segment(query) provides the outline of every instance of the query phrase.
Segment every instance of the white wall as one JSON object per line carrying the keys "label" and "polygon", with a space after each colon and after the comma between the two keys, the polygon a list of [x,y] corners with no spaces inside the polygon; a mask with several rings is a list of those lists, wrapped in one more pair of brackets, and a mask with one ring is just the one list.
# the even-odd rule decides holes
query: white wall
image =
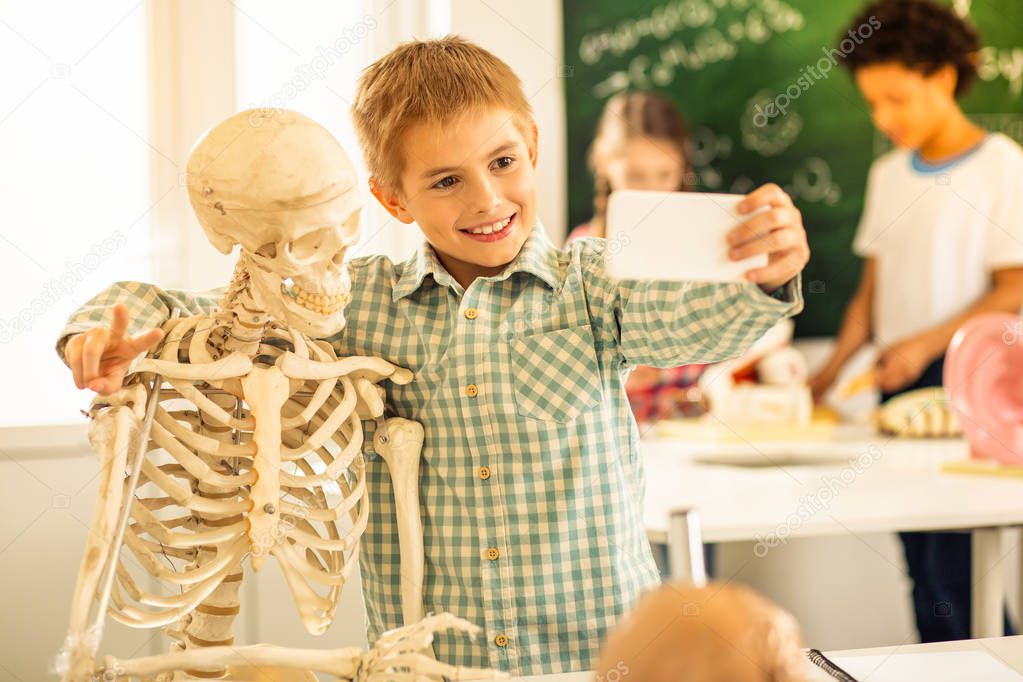
{"label": "white wall", "polygon": [[[65,636],[72,594],[96,495],[97,460],[85,445],[63,451],[56,457],[41,451],[20,452],[4,444],[0,468],[0,574],[4,578],[0,585],[0,682],[48,679],[48,670]],[[108,641],[120,652],[156,653],[149,641],[152,633],[129,631],[115,623],[107,626]]]}

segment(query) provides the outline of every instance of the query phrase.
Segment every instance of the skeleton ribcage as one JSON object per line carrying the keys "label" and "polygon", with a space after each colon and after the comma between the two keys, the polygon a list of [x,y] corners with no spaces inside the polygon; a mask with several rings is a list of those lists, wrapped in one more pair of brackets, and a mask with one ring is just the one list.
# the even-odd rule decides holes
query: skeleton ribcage
{"label": "skeleton ribcage", "polygon": [[[288,378],[287,361],[311,359],[321,375],[340,365],[327,343],[316,343],[286,329],[275,329],[250,368],[239,377],[237,366],[213,362],[209,337],[214,320],[200,317],[168,322],[166,340],[156,354],[139,365],[137,378],[144,380],[150,370],[163,375],[163,383],[112,593],[112,617],[132,627],[158,627],[174,623],[199,606],[216,588],[239,579],[246,556],[257,570],[269,554],[277,559],[307,630],[320,634],[330,623],[343,586],[357,560],[359,540],[367,521],[361,418],[380,418],[383,410],[378,373],[357,362],[347,372],[325,378]],[[277,385],[281,403],[277,414],[262,414],[271,385]],[[262,399],[254,401],[246,392],[258,387]],[[155,579],[159,590],[144,590]]]}

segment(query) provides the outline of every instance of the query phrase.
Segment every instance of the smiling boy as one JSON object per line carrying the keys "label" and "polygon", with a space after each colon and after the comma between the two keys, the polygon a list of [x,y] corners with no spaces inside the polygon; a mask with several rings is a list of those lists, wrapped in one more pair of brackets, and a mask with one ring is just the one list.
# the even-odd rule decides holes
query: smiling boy
{"label": "smiling boy", "polygon": [[[451,37],[402,45],[365,70],[352,112],[376,197],[401,223],[416,223],[427,241],[406,263],[375,256],[351,260],[352,295],[344,331],[329,340],[339,355],[377,355],[414,370],[417,380],[406,386],[387,385],[389,411],[423,423],[426,435],[419,483],[426,555],[425,610],[450,611],[484,627],[480,639],[439,635],[434,646],[439,659],[465,665],[486,665],[523,675],[589,669],[606,630],[658,579],[642,519],[643,475],[636,428],[622,384],[636,363],[664,366],[715,361],[739,354],[779,320],[803,308],[798,275],[809,256],[799,211],[779,188],[767,185],[747,197],[745,211],[768,207],[734,231],[734,258],[769,252],[768,266],[749,274],[752,281],[728,284],[612,281],[604,270],[605,240],[583,238],[565,252],[554,248],[536,217],[537,130],[517,76],[494,55],[462,39]],[[199,296],[137,283],[117,283],[73,315],[60,340],[77,385],[107,393],[119,386],[131,357],[159,340],[159,331],[133,339],[122,332],[129,315],[133,332],[161,324],[174,304],[194,314],[214,307],[220,292]],[[360,557],[370,639],[401,623],[398,542],[386,466],[368,451],[367,481],[372,507]],[[132,310],[118,309],[116,329],[104,328],[118,302]]]}

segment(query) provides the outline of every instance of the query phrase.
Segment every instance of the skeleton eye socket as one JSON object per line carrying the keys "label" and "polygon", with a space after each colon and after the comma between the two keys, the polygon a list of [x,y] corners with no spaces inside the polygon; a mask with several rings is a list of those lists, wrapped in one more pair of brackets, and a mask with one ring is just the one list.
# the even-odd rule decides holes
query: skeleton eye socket
{"label": "skeleton eye socket", "polygon": [[329,227],[313,231],[289,243],[286,248],[289,254],[294,258],[300,260],[305,260],[317,255],[321,249],[329,248],[331,244],[337,241],[334,237],[335,229]]}
{"label": "skeleton eye socket", "polygon": [[277,254],[277,248],[275,243],[271,242],[265,244],[258,249],[257,248],[256,254],[269,258],[276,258]]}

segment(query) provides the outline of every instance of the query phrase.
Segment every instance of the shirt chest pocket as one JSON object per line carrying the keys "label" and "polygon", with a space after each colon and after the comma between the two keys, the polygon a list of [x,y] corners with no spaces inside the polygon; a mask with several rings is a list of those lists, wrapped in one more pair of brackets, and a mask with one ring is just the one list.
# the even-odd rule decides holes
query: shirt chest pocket
{"label": "shirt chest pocket", "polygon": [[513,375],[514,398],[518,414],[540,420],[564,423],[572,421],[581,413],[597,405],[602,397],[600,374],[595,351],[592,331],[588,325],[575,327],[532,335],[508,341]]}

